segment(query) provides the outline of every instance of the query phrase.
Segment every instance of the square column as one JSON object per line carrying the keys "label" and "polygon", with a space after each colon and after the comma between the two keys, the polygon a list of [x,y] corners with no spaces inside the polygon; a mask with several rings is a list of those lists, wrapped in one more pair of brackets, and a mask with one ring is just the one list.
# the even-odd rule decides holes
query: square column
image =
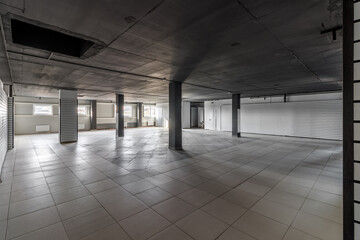
{"label": "square column", "polygon": [[232,97],[232,136],[235,137],[239,137],[241,136],[240,121],[240,94],[233,94]]}
{"label": "square column", "polygon": [[78,113],[77,106],[78,108],[77,91],[75,90],[59,90],[59,112],[60,118],[59,139],[60,143],[75,142],[78,140]]}
{"label": "square column", "polygon": [[360,24],[360,2],[356,1],[343,1],[343,240],[349,240],[360,239],[360,59],[359,55],[360,47],[360,38],[359,34]]}
{"label": "square column", "polygon": [[120,94],[116,94],[116,137],[124,137],[124,95]]}
{"label": "square column", "polygon": [[138,126],[136,127],[142,127],[143,110],[143,103],[137,103],[137,107],[138,117],[137,122],[138,120]]}
{"label": "square column", "polygon": [[14,124],[14,103],[13,90],[13,86],[11,85],[9,85],[8,90],[8,150],[9,150],[14,148],[14,129],[15,131]]}
{"label": "square column", "polygon": [[182,102],[182,83],[178,82],[171,82],[169,85],[169,148],[175,150],[182,150],[182,118],[181,114]]}
{"label": "square column", "polygon": [[96,122],[97,116],[97,112],[96,108],[97,102],[96,100],[91,100],[90,105],[90,129],[97,129],[97,120]]}

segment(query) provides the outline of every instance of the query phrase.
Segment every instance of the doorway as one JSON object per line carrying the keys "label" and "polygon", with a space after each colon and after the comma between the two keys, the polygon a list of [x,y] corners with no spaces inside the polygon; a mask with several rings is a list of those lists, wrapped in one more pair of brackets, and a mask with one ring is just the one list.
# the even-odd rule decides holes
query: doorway
{"label": "doorway", "polygon": [[191,102],[190,105],[190,127],[193,128],[204,128],[204,103],[202,102]]}

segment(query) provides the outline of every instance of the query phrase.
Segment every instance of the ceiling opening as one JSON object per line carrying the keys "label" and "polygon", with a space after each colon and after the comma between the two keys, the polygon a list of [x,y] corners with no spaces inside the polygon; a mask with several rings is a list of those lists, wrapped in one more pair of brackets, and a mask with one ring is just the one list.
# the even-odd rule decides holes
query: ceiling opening
{"label": "ceiling opening", "polygon": [[11,19],[11,23],[12,37],[13,43],[20,44],[26,46],[44,50],[52,52],[80,58],[88,49],[94,45],[94,42],[76,37],[65,34],[60,32],[48,29],[31,24],[15,19]]}

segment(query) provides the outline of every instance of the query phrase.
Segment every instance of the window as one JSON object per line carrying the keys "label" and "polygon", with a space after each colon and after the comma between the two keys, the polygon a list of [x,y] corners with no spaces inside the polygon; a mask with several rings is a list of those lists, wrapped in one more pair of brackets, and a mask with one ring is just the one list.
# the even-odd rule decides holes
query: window
{"label": "window", "polygon": [[144,106],[144,117],[156,117],[156,107],[154,106]]}
{"label": "window", "polygon": [[53,115],[53,109],[52,105],[48,104],[34,104],[33,107],[33,115]]}
{"label": "window", "polygon": [[129,105],[125,105],[124,108],[124,116],[126,116],[131,117],[132,115],[132,107]]}
{"label": "window", "polygon": [[88,110],[87,106],[83,105],[78,105],[78,115],[84,116],[88,116]]}

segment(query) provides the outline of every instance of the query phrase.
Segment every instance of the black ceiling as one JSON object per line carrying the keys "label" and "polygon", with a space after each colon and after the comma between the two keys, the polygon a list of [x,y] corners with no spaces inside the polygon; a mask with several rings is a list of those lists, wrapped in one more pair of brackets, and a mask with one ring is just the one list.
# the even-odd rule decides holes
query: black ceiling
{"label": "black ceiling", "polygon": [[[58,88],[76,88],[86,98],[111,99],[114,92],[124,93],[127,101],[160,102],[167,101],[168,87],[169,81],[183,81],[183,98],[188,99],[206,99],[229,98],[229,93],[240,93],[244,96],[256,96],[341,90],[342,86],[342,31],[337,31],[337,39],[333,40],[332,33],[320,34],[322,30],[342,25],[342,1],[332,0],[155,0],[80,0],[76,1],[64,0],[40,0],[34,1],[16,0],[0,0],[0,7],[7,51],[0,45],[0,70],[4,73],[1,77],[4,82],[14,82],[16,95],[55,96]],[[11,32],[11,18],[17,19],[95,42],[99,46],[94,55],[81,59],[12,43]],[[8,70],[10,64],[12,79]]]}

